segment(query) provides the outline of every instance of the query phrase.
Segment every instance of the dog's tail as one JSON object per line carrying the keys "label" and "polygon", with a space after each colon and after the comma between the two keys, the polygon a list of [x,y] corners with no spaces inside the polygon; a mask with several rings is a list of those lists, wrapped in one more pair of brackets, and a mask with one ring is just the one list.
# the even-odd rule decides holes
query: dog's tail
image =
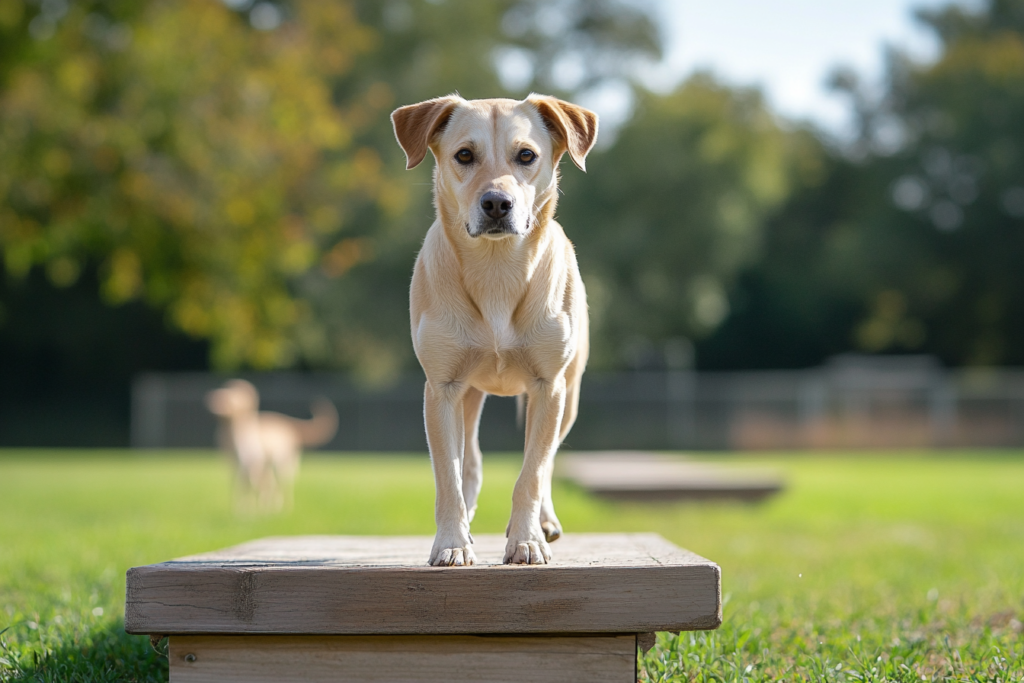
{"label": "dog's tail", "polygon": [[516,423],[518,428],[522,429],[524,426],[526,406],[527,394],[523,393],[516,396]]}
{"label": "dog's tail", "polygon": [[324,397],[315,399],[311,406],[313,417],[308,420],[295,420],[295,427],[300,436],[303,446],[318,446],[323,445],[331,441],[337,432],[339,418],[337,410],[332,402]]}

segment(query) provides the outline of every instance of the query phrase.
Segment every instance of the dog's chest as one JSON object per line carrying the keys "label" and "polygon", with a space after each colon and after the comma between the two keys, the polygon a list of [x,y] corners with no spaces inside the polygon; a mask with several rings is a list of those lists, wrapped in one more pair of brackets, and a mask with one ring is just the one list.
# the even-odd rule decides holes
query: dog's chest
{"label": "dog's chest", "polygon": [[474,335],[478,363],[475,374],[477,378],[486,377],[489,384],[488,393],[508,395],[522,393],[526,384],[537,378],[554,375],[563,366],[572,346],[571,324],[567,315],[557,312],[549,312],[538,317],[519,318],[513,308],[483,310]]}
{"label": "dog's chest", "polygon": [[547,278],[532,279],[520,272],[505,272],[498,266],[486,282],[481,282],[473,297],[479,316],[474,324],[476,345],[492,358],[498,370],[520,368],[533,364],[537,355],[561,355],[557,348],[570,343],[568,317],[558,304],[560,300]]}
{"label": "dog's chest", "polygon": [[523,345],[522,336],[513,324],[514,307],[509,306],[507,302],[491,302],[481,306],[481,321],[478,327],[478,336],[484,347],[493,350],[498,354]]}
{"label": "dog's chest", "polygon": [[529,281],[524,275],[524,268],[521,264],[509,263],[499,259],[485,261],[467,270],[464,276],[466,293],[479,314],[474,326],[474,336],[479,346],[498,351],[517,347],[523,343],[521,331],[516,329],[515,320],[520,307],[527,306],[535,295],[530,289]]}

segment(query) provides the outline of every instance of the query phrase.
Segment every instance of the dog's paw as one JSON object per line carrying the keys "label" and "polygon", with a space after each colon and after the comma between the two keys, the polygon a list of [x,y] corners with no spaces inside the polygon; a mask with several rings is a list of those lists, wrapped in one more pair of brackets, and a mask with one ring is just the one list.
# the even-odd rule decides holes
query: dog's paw
{"label": "dog's paw", "polygon": [[503,562],[507,564],[547,564],[551,559],[551,552],[547,542],[539,532],[538,534],[528,534],[526,538],[521,538],[514,536],[510,536],[507,542]]}
{"label": "dog's paw", "polygon": [[433,566],[467,566],[476,564],[476,558],[470,541],[465,541],[436,537],[428,563]]}
{"label": "dog's paw", "polygon": [[541,525],[546,541],[549,543],[556,541],[562,534],[562,530],[558,522],[544,521]]}

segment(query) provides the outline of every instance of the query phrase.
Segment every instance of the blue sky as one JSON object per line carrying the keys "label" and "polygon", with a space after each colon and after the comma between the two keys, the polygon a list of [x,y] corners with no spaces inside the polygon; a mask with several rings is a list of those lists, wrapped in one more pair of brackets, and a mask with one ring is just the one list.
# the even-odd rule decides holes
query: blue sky
{"label": "blue sky", "polygon": [[[835,65],[849,65],[872,80],[882,74],[884,44],[900,45],[921,61],[934,58],[938,45],[913,18],[913,8],[945,6],[950,0],[759,0],[655,0],[663,21],[666,50],[665,62],[644,73],[644,80],[657,90],[667,90],[697,69],[709,69],[725,81],[737,85],[760,85],[777,111],[790,117],[811,119],[828,130],[841,134],[849,123],[842,99],[828,92],[823,83]],[[614,120],[621,93],[608,92],[590,102]]]}

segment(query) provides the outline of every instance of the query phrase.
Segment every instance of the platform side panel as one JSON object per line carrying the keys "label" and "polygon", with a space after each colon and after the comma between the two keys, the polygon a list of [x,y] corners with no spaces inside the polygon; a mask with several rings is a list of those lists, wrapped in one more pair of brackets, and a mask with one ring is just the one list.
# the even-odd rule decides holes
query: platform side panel
{"label": "platform side panel", "polygon": [[130,633],[339,634],[610,633],[715,629],[721,622],[720,571],[714,563],[706,565],[630,568],[573,568],[539,567],[431,570],[372,569],[342,571],[311,568],[271,569],[183,569],[137,568],[129,571],[125,629]]}
{"label": "platform side panel", "polygon": [[297,681],[306,683],[449,682],[455,680],[485,680],[500,683],[586,681],[596,683],[630,683],[635,680],[636,636],[579,637],[372,636],[172,636],[170,640],[170,683],[263,683]]}

